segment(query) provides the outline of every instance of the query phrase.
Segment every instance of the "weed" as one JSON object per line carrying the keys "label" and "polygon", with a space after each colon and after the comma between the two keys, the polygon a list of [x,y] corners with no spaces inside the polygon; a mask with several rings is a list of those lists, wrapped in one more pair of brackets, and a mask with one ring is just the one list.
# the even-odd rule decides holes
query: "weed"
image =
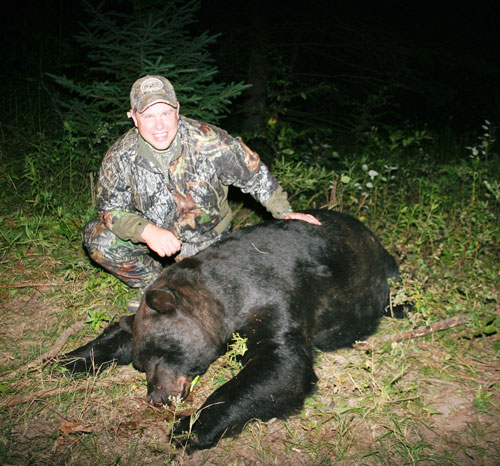
{"label": "weed", "polygon": [[229,346],[229,351],[225,354],[225,358],[232,371],[239,370],[242,368],[241,361],[241,357],[246,353],[247,349],[246,343],[248,338],[240,337],[239,333],[235,333],[232,338],[233,342]]}
{"label": "weed", "polygon": [[90,310],[86,322],[90,325],[91,329],[95,331],[104,328],[104,323],[109,321],[110,319],[107,314],[105,310],[94,311]]}

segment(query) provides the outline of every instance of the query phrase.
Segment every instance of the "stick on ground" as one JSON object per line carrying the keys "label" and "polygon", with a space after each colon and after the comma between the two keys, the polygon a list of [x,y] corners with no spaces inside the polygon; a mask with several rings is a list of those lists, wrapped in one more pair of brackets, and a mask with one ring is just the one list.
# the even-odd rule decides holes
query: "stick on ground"
{"label": "stick on ground", "polygon": [[65,330],[58,338],[54,344],[49,350],[32,361],[9,373],[1,377],[0,376],[0,381],[17,377],[21,373],[41,366],[45,360],[54,358],[60,351],[70,336],[74,335],[80,331],[85,325],[85,321],[81,320],[76,322]]}
{"label": "stick on ground", "polygon": [[57,287],[61,286],[61,283],[55,282],[26,282],[24,283],[0,284],[0,288],[4,288],[15,289],[33,287],[35,288],[40,287]]}
{"label": "stick on ground", "polygon": [[366,340],[355,343],[354,348],[362,350],[367,350],[382,346],[383,344],[398,342],[420,337],[451,328],[465,323],[470,319],[471,315],[468,313],[436,322],[428,326],[424,326],[411,330],[394,334],[387,335],[379,337],[371,337]]}

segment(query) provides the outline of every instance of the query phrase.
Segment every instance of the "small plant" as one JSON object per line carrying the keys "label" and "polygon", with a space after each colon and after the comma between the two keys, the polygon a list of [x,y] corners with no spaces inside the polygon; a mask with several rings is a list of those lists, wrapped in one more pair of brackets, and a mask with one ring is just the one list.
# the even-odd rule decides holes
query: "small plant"
{"label": "small plant", "polygon": [[474,145],[465,147],[470,151],[470,158],[474,159],[477,158],[487,161],[492,150],[493,146],[496,141],[495,137],[496,133],[496,128],[489,120],[485,120],[484,124],[482,125],[483,133],[477,137],[478,143]]}
{"label": "small plant", "polygon": [[364,143],[358,151],[367,155],[370,159],[401,160],[407,160],[414,156],[422,157],[426,152],[426,148],[433,139],[433,136],[425,129],[416,129],[412,127],[400,128],[372,126],[370,130],[365,133]]}
{"label": "small plant", "polygon": [[291,193],[290,200],[293,201],[295,207],[299,209],[305,209],[317,206],[318,200],[324,202],[324,194],[330,183],[331,177],[331,173],[323,167],[308,166],[300,161],[288,160],[282,158],[276,160],[273,166],[273,172],[279,180],[284,189]]}
{"label": "small plant", "polygon": [[221,386],[233,377],[242,367],[241,362],[241,358],[247,350],[246,341],[247,343],[247,338],[241,337],[238,333],[234,333],[232,343],[229,344],[228,350],[223,357],[222,362],[218,369],[214,374],[215,382],[215,387]]}
{"label": "small plant", "polygon": [[232,371],[240,370],[242,367],[241,362],[241,357],[246,353],[247,349],[247,338],[241,337],[238,332],[233,335],[233,342],[229,346],[229,351],[226,353],[225,358],[228,364]]}
{"label": "small plant", "polygon": [[94,311],[90,310],[88,313],[88,317],[86,321],[94,331],[99,330],[103,328],[105,322],[109,322],[110,318],[108,316],[105,310],[100,310]]}

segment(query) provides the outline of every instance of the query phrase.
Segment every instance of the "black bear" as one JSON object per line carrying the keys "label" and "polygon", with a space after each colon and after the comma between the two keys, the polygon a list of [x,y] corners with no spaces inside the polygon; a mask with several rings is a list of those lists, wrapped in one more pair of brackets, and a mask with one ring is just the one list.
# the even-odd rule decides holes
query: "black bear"
{"label": "black bear", "polygon": [[147,290],[136,315],[123,317],[120,323],[112,325],[97,339],[63,357],[61,362],[73,371],[100,369],[111,363],[126,364],[132,361],[136,369],[146,372],[148,401],[154,405],[161,405],[186,396],[193,378],[202,373],[225,351],[235,332],[247,338],[247,350],[242,359],[243,369],[233,378],[214,392],[197,412],[191,427],[189,417],[180,421],[173,430],[190,449],[212,447],[222,436],[238,433],[250,419],[282,418],[301,409],[305,398],[313,392],[317,379],[313,369],[314,347],[326,352],[350,345],[374,332],[388,305],[390,279],[398,278],[398,266],[376,237],[361,222],[345,214],[324,210],[308,211],[320,220],[321,226],[293,220],[278,220],[238,230],[225,239],[194,256],[169,267]]}

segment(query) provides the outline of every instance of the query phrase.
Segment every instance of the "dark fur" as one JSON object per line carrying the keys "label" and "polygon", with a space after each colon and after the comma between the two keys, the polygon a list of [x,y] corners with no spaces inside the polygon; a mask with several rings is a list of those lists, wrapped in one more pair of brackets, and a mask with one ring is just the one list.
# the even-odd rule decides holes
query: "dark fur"
{"label": "dark fur", "polygon": [[[181,439],[192,448],[209,448],[223,436],[239,432],[248,421],[255,418],[266,420],[276,417],[282,418],[300,409],[305,398],[313,392],[317,379],[313,369],[314,347],[326,352],[347,346],[373,333],[388,304],[389,279],[399,277],[397,264],[372,233],[358,221],[347,215],[329,211],[312,211],[322,223],[320,227],[299,221],[281,220],[239,230],[222,241],[193,257],[171,266],[150,286],[136,315],[127,317],[92,342],[64,357],[64,364],[73,370],[87,370],[105,366],[114,361],[124,365],[132,360],[136,368],[147,373],[148,399],[154,405],[166,404],[171,396],[185,397],[192,378],[205,372],[212,362],[225,352],[234,332],[248,339],[241,372],[213,393],[199,410],[190,437]],[[190,430],[187,417],[175,427],[175,435]],[[72,366],[68,358],[83,358]]]}

